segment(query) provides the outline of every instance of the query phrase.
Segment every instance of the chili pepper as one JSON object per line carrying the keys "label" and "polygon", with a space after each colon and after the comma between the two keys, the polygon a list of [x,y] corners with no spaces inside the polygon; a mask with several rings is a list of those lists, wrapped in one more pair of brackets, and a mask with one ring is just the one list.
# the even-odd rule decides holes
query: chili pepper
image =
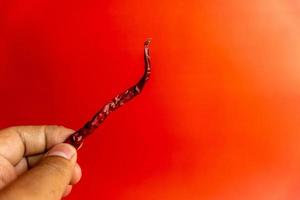
{"label": "chili pepper", "polygon": [[121,93],[114,97],[111,101],[106,104],[93,116],[91,120],[86,123],[83,127],[78,130],[66,139],[65,143],[69,143],[77,149],[79,149],[81,146],[85,138],[98,128],[111,112],[116,110],[127,102],[129,101],[139,94],[140,94],[143,89],[145,84],[148,80],[150,76],[151,72],[151,65],[150,60],[149,45],[151,41],[151,39],[147,39],[144,43],[144,73],[140,80],[133,86]]}

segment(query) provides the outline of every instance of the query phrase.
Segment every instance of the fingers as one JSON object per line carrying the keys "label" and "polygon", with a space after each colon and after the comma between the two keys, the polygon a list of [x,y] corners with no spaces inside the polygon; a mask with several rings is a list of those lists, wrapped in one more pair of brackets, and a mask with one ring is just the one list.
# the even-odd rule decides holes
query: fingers
{"label": "fingers", "polygon": [[[25,158],[21,159],[21,160],[15,167],[15,171],[17,175],[18,176],[19,176],[25,172],[29,169],[35,166],[44,156],[44,154],[37,154],[39,155],[32,156]],[[73,175],[71,180],[70,183],[72,185],[78,183],[81,178],[82,174],[81,169],[78,163],[76,163],[74,169]],[[1,171],[0,173],[1,175]]]}
{"label": "fingers", "polygon": [[73,175],[70,182],[71,185],[77,184],[80,180],[82,175],[82,172],[80,167],[78,163],[77,162],[74,168]]}
{"label": "fingers", "polygon": [[24,159],[21,159],[21,161],[19,161],[15,167],[15,171],[17,175],[18,176],[19,176],[25,172],[26,172],[28,168],[28,164],[27,163],[26,158],[22,158]]}
{"label": "fingers", "polygon": [[63,198],[64,197],[68,196],[71,192],[72,188],[72,185],[68,185],[65,190],[63,194]]}
{"label": "fingers", "polygon": [[15,165],[25,156],[43,153],[48,149],[54,145],[63,142],[70,135],[75,131],[65,128],[61,126],[17,126],[15,127],[11,127],[0,131],[0,155],[1,155],[11,162],[12,165]]}
{"label": "fingers", "polygon": [[68,186],[72,178],[74,171],[76,163],[77,156],[76,151],[71,145],[65,144],[58,144],[51,149],[46,155],[37,165],[8,186],[4,188],[0,194],[0,200],[4,199],[7,200],[12,200],[16,199],[21,200],[26,199],[37,200],[42,199],[53,200],[59,200],[62,196],[67,194],[70,189]]}
{"label": "fingers", "polygon": [[72,189],[72,185],[73,185],[77,184],[80,180],[82,175],[81,169],[78,163],[76,163],[73,174],[72,179],[71,177],[70,185],[67,186],[63,194],[63,197],[65,197],[70,194]]}
{"label": "fingers", "polygon": [[17,178],[17,175],[15,171],[14,166],[12,166],[10,162],[4,158],[5,157],[0,156],[0,189],[1,189],[11,182]]}

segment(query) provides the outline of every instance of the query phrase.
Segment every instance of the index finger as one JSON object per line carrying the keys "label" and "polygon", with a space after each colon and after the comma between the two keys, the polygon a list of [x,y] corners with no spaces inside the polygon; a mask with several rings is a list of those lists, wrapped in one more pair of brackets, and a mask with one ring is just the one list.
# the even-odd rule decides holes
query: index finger
{"label": "index finger", "polygon": [[6,158],[13,165],[17,164],[24,156],[27,156],[44,153],[48,149],[52,147],[53,145],[64,142],[66,138],[74,132],[74,130],[66,128],[62,126],[48,125],[42,126],[19,126],[11,127],[1,130],[0,131],[0,155]]}

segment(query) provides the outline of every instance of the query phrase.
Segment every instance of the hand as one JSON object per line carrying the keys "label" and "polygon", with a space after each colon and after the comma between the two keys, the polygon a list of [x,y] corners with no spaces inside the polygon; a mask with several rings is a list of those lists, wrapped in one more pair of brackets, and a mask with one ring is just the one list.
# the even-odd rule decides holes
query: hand
{"label": "hand", "polygon": [[18,126],[0,130],[0,200],[54,200],[58,200],[70,193],[73,184],[75,184],[81,179],[81,170],[78,164],[76,163],[77,155],[75,148],[68,144],[62,143],[74,131],[60,126]]}

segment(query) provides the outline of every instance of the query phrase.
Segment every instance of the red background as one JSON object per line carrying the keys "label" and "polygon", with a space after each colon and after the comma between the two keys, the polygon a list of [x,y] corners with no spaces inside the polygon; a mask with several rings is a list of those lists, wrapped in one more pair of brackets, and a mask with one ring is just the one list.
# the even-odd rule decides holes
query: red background
{"label": "red background", "polygon": [[300,104],[300,59],[300,31],[299,4],[295,1],[270,0],[240,1],[159,0],[145,1],[132,0],[124,1],[26,0],[0,0],[0,127],[27,124],[58,124],[77,129],[104,103],[116,94],[136,82],[143,71],[143,42],[148,36],[153,38],[151,49],[153,68],[152,76],[142,95],[112,115],[95,134],[88,139],[78,154],[83,171],[83,178],[67,199],[146,200],[161,199],[168,200],[228,200],[264,200],[268,199],[285,200],[299,200],[300,174]]}

